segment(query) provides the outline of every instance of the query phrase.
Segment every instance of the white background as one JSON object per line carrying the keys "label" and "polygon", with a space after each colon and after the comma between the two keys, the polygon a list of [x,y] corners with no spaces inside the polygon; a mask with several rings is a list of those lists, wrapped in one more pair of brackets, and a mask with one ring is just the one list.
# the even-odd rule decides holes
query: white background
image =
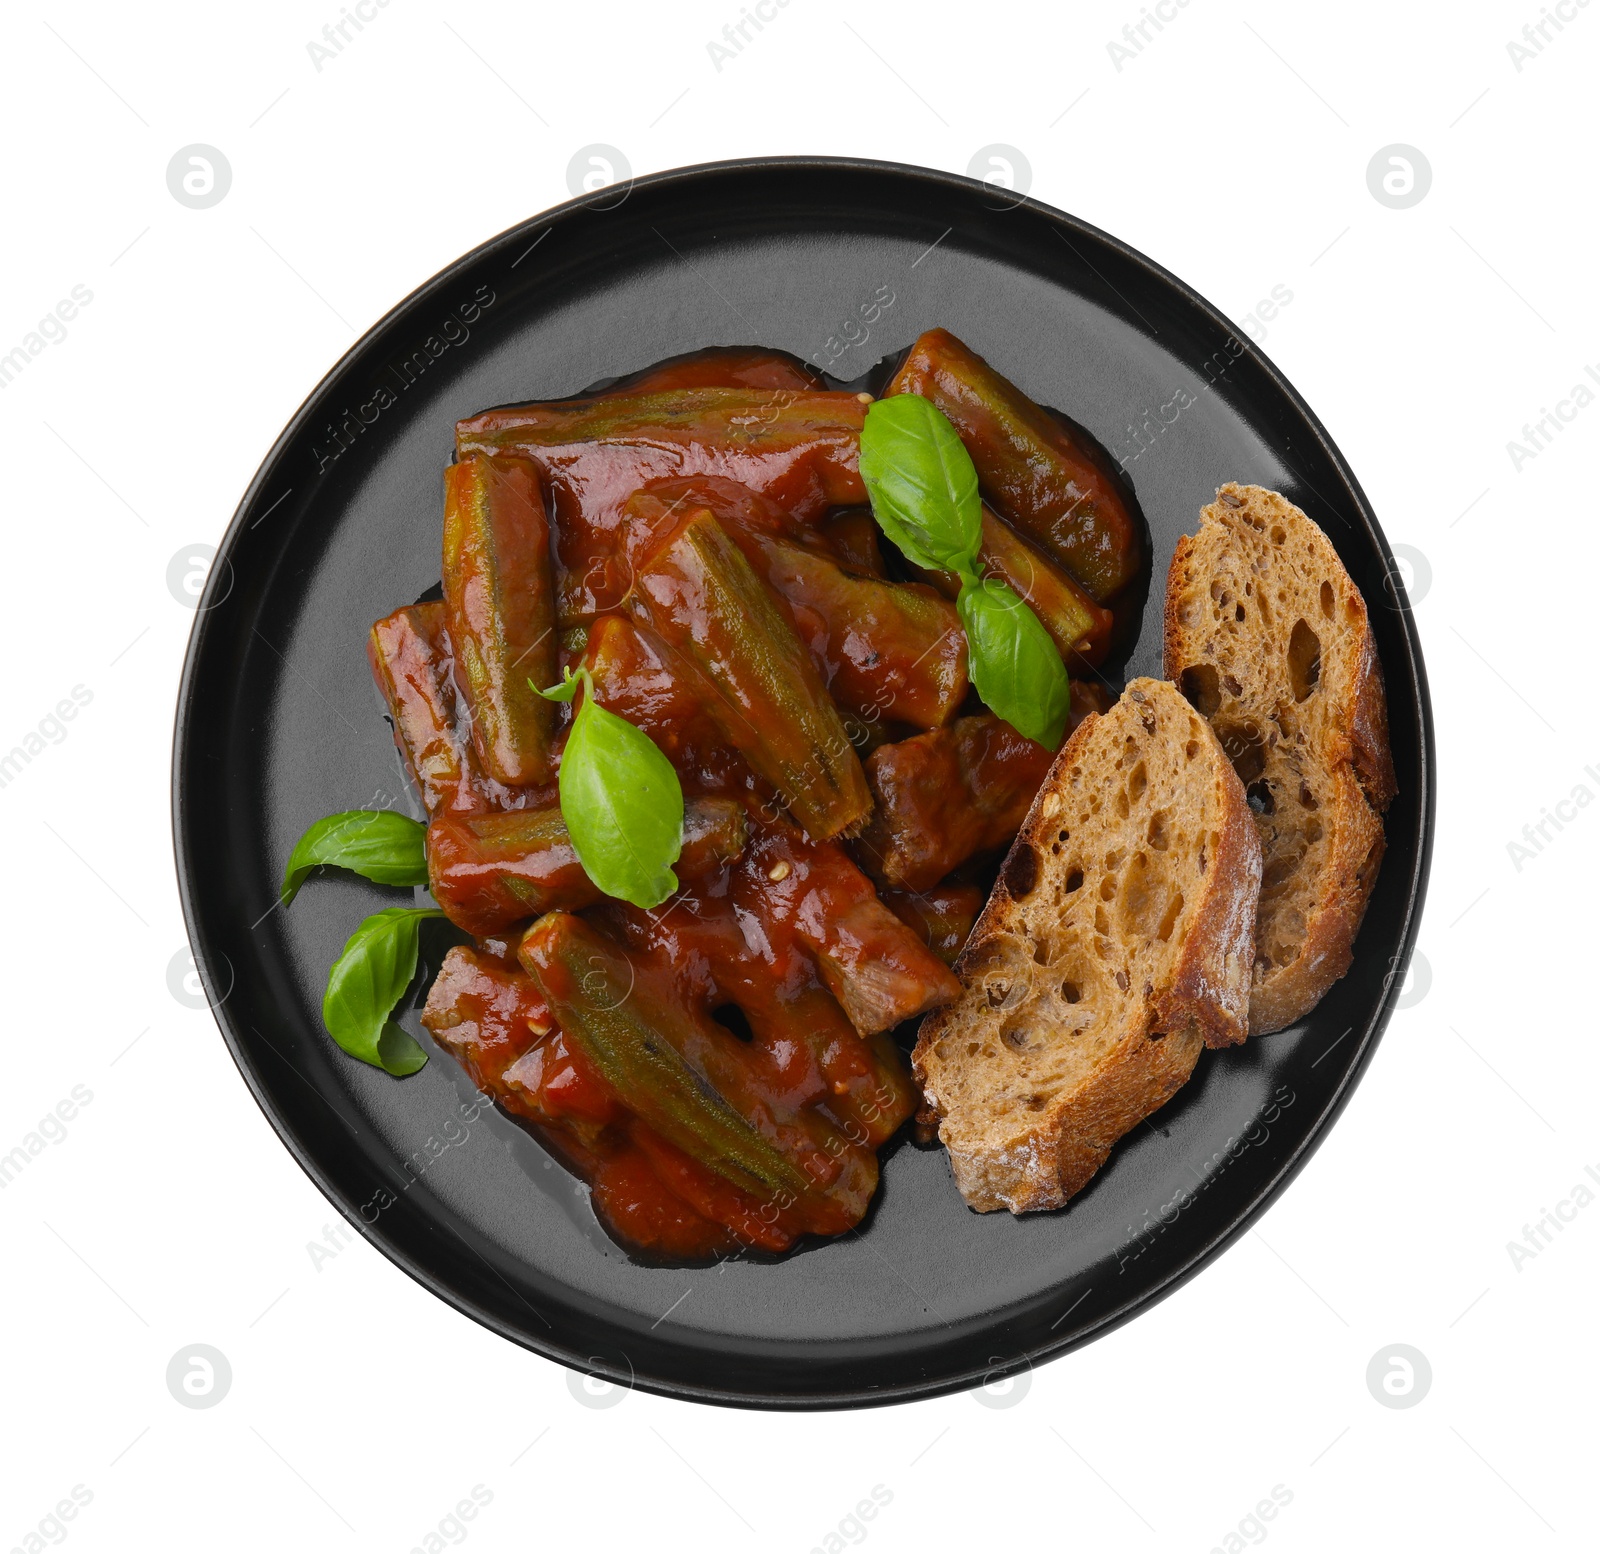
{"label": "white background", "polygon": [[[477,1551],[557,1545],[806,1550],[864,1541],[875,1551],[1021,1543],[1136,1550],[1589,1547],[1600,1213],[1571,1196],[1599,1155],[1593,929],[1600,808],[1584,808],[1519,868],[1507,845],[1600,767],[1593,675],[1596,568],[1593,407],[1518,469],[1506,447],[1599,363],[1593,192],[1600,6],[1579,11],[1517,70],[1507,50],[1539,5],[1301,7],[1193,0],[1117,70],[1106,46],[1140,16],[1138,0],[1063,6],[789,3],[719,71],[706,48],[741,11],[735,0],[541,7],[392,0],[319,71],[306,48],[340,10],[329,0],[264,7],[57,5],[8,9],[1,31],[4,243],[0,247],[0,355],[78,285],[93,299],[0,393],[9,600],[0,749],[22,742],[77,685],[93,700],[3,789],[9,992],[0,1154],[80,1085],[93,1097],[3,1190],[0,1549],[62,1535],[77,1549],[409,1549],[462,1536]],[[357,1241],[318,1265],[307,1250],[337,1220],[249,1099],[209,1016],[168,990],[184,942],[166,821],[171,706],[192,612],[167,587],[169,562],[217,539],[276,431],[357,334],[432,272],[493,233],[568,197],[568,161],[596,141],[622,149],[636,174],[726,156],[805,151],[877,157],[962,171],[994,142],[1025,153],[1035,195],[1107,229],[1167,265],[1240,322],[1278,286],[1294,300],[1254,334],[1329,426],[1412,568],[1440,738],[1439,830],[1418,975],[1347,1112],[1307,1169],[1253,1232],[1177,1295],[988,1408],[970,1396],[836,1416],[755,1415],[628,1395],[604,1410],[579,1401],[565,1371],[476,1328]],[[169,1358],[198,1342],[227,1355],[233,1385],[216,1408],[180,1408],[164,1383]],[[225,200],[194,211],[168,193],[168,160],[196,141],[222,149],[234,176]],[[1434,179],[1422,202],[1395,211],[1368,192],[1368,161],[1396,141],[1422,150]],[[1432,1387],[1414,1408],[1380,1407],[1365,1382],[1369,1359],[1403,1342],[1428,1357]],[[1507,1245],[1564,1201],[1573,1218],[1519,1265]],[[38,1525],[76,1484],[93,1497],[70,1523]],[[493,1497],[470,1523],[446,1520],[476,1484]],[[870,1523],[847,1520],[875,1485],[893,1497]],[[1277,1485],[1291,1497],[1270,1522],[1247,1520]]]}

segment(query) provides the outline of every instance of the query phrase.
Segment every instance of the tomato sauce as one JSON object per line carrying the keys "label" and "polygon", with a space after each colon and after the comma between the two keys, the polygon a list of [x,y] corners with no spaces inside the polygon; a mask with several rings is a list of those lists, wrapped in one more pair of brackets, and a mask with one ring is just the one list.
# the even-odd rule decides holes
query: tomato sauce
{"label": "tomato sauce", "polygon": [[[679,775],[688,819],[676,893],[651,911],[598,896],[565,833],[554,782],[507,788],[484,773],[484,733],[466,716],[445,609],[413,605],[373,629],[372,664],[432,819],[427,853],[436,900],[479,942],[450,950],[430,992],[422,1022],[482,1089],[588,1183],[601,1226],[639,1256],[676,1262],[788,1250],[805,1234],[836,1234],[858,1223],[877,1186],[877,1151],[910,1117],[916,1096],[893,1029],[960,992],[949,966],[980,904],[980,889],[945,877],[1015,829],[1052,755],[974,708],[955,611],[930,587],[889,577],[856,462],[865,404],[782,353],[729,347],[668,361],[580,399],[492,410],[459,423],[457,453],[534,469],[550,515],[548,556],[561,669],[586,668],[596,702],[650,735]],[[517,576],[516,530],[477,520],[494,555],[468,557],[492,583]],[[507,703],[519,688],[488,620],[474,672]],[[572,712],[550,716],[542,752],[557,771]]]}

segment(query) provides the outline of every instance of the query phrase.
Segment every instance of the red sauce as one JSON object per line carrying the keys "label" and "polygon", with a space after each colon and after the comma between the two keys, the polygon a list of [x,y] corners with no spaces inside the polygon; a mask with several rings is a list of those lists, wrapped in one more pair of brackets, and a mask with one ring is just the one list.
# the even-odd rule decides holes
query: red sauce
{"label": "red sauce", "polygon": [[596,1211],[613,1235],[631,1247],[673,1258],[703,1257],[731,1250],[740,1243],[723,1224],[706,1219],[683,1194],[665,1181],[648,1148],[645,1133],[601,1076],[566,1044],[532,978],[476,951],[458,947],[449,952],[431,991],[422,1023],[456,1057],[481,1090],[544,1137],[592,1185]]}
{"label": "red sauce", "polygon": [[[779,599],[777,556],[796,579],[781,596],[788,614],[760,640],[777,644],[792,626],[833,687],[888,708],[878,741],[922,715],[938,731],[885,749],[881,766],[906,765],[900,803],[928,836],[942,876],[1020,818],[1051,753],[965,720],[966,741],[945,725],[966,690],[964,659],[952,658],[945,702],[895,704],[878,693],[929,660],[921,622],[951,612],[925,588],[918,608],[848,637],[825,611],[843,588],[890,593],[871,521],[829,509],[865,500],[856,460],[864,406],[782,354],[732,348],[669,361],[588,398],[490,411],[459,424],[458,450],[531,460],[550,504],[562,662],[590,668],[597,702],[644,730],[672,761],[688,801],[715,797],[742,805],[749,825],[738,857],[678,874],[684,888],[654,911],[581,896],[563,900],[516,959],[521,930],[502,909],[458,916],[490,936],[446,956],[422,1020],[482,1088],[588,1182],[599,1222],[627,1248],[674,1262],[752,1251],[781,1253],[807,1233],[837,1234],[858,1222],[877,1184],[876,1151],[911,1114],[914,1093],[891,1029],[960,991],[945,963],[971,922],[972,886],[931,903],[885,905],[860,865],[868,853],[806,835],[780,801],[763,753],[787,733],[771,698],[738,714],[763,736],[741,752],[693,644],[711,623],[623,613],[636,571],[647,579],[654,552],[627,526],[692,495],[723,529],[742,535],[729,577],[746,563]],[[541,963],[531,947],[556,924],[583,953],[615,950],[682,1018],[683,1059],[787,1162],[791,1175],[735,1170],[694,1132],[643,1084],[593,1032],[593,1008],[572,993],[583,962]],[[552,790],[503,792],[483,778],[450,690],[449,641],[433,642],[409,615],[392,651],[377,642],[373,663],[394,707],[399,689],[415,688],[396,734],[423,766],[439,835],[484,840],[462,814],[551,803]],[[568,861],[563,853],[535,883],[546,892],[569,888]],[[794,1180],[799,1195],[749,1190],[741,1183]],[[570,1028],[561,1031],[534,971]]]}

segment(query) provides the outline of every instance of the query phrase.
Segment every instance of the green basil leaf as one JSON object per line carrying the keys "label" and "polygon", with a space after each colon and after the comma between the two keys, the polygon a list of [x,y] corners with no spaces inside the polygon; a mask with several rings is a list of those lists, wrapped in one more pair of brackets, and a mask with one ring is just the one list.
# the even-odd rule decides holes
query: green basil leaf
{"label": "green basil leaf", "polygon": [[322,864],[346,868],[382,885],[425,885],[428,881],[424,844],[426,829],[421,823],[397,812],[357,810],[328,815],[307,829],[290,854],[279,896],[287,907],[312,869]]}
{"label": "green basil leaf", "polygon": [[420,923],[424,918],[444,916],[438,909],[388,908],[364,919],[330,969],[323,1002],[323,1022],[338,1045],[350,1055],[399,1077],[415,1072],[426,1062],[426,1053],[416,1041],[389,1019],[414,976],[418,957]]}
{"label": "green basil leaf", "polygon": [[975,468],[953,425],[931,401],[910,393],[875,401],[867,411],[861,436],[860,469],[877,523],[913,564],[926,568],[963,572],[971,569],[981,540],[981,506]]}
{"label": "green basil leaf", "polygon": [[969,674],[984,704],[1021,733],[1054,751],[1060,746],[1071,698],[1067,671],[1059,652],[1032,608],[1006,584],[994,578],[980,580],[969,575],[964,580],[956,604],[967,635]]}
{"label": "green basil leaf", "polygon": [[558,781],[561,811],[580,863],[600,891],[645,909],[657,906],[678,888],[678,881],[670,866],[680,855],[685,801],[676,771],[655,743],[638,728],[595,702],[587,669],[579,672],[586,689],[561,758]]}

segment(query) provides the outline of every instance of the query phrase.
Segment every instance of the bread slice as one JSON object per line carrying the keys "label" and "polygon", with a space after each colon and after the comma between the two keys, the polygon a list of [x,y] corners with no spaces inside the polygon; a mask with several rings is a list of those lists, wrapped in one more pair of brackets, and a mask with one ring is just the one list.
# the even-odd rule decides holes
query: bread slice
{"label": "bread slice", "polygon": [[1250,1008],[1251,1034],[1279,1031],[1309,1011],[1346,970],[1385,847],[1381,814],[1396,793],[1382,677],[1365,603],[1321,528],[1282,496],[1259,487],[1228,484],[1202,512],[1198,535],[1180,539],[1169,570],[1164,623],[1164,672],[1211,722],[1246,788],[1260,835],[1264,862]]}
{"label": "bread slice", "polygon": [[965,989],[960,1000],[923,1020],[913,1062],[964,1199],[976,1210],[1057,1208],[1089,1181],[1118,1138],[1166,1102],[1190,1075],[1203,1045],[1225,1046],[1245,1038],[1254,914],[1261,869],[1259,844],[1241,784],[1207,724],[1169,683],[1138,678],[1108,713],[1086,717],[1057,757],[1001,870],[999,881],[954,968]]}

